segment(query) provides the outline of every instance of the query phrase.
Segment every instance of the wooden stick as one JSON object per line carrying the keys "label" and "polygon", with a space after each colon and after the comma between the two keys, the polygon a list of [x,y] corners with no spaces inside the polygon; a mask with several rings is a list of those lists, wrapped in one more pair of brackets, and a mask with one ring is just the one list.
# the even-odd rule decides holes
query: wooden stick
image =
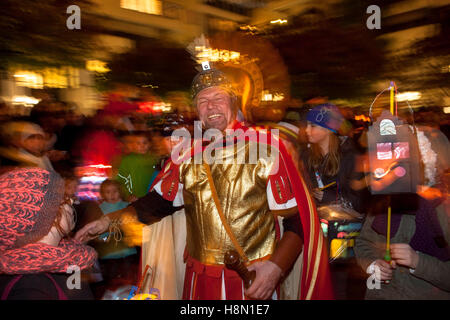
{"label": "wooden stick", "polygon": [[[391,199],[389,195],[389,204],[387,218],[387,231],[386,235],[387,239],[386,244],[386,248],[385,261],[390,262],[391,262],[390,247],[390,241],[391,221],[391,212],[392,210],[390,204]],[[394,92],[394,83],[395,82],[391,81],[390,86],[390,111],[392,115],[394,112],[394,97],[395,99]]]}
{"label": "wooden stick", "polygon": [[146,275],[149,268],[149,265],[147,264],[143,274],[141,275],[138,287],[136,291],[136,295],[139,294],[141,288]]}
{"label": "wooden stick", "polygon": [[394,112],[394,97],[395,99],[394,92],[394,83],[392,80],[390,83],[390,111],[393,116]]}
{"label": "wooden stick", "polygon": [[386,245],[386,255],[385,259],[386,261],[390,261],[391,260],[390,255],[390,240],[391,222],[391,206],[388,207],[387,224],[387,233],[386,238],[387,236]]}
{"label": "wooden stick", "polygon": [[334,181],[330,183],[321,188],[318,189],[321,191],[322,191],[327,188],[334,185],[335,183],[336,185],[336,181]]}

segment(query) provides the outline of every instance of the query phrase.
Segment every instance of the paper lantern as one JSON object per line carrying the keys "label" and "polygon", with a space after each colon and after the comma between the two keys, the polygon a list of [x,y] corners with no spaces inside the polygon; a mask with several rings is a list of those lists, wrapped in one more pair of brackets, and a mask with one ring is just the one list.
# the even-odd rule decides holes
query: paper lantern
{"label": "paper lantern", "polygon": [[368,147],[370,170],[370,187],[372,194],[386,194],[415,193],[418,185],[421,183],[420,156],[416,136],[409,125],[390,113],[386,109],[368,130]]}

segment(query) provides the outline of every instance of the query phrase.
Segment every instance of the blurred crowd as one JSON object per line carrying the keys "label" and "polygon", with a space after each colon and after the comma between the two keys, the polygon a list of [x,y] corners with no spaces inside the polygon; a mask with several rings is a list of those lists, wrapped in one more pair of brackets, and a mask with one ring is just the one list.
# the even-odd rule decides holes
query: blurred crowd
{"label": "blurred crowd", "polygon": [[[450,299],[448,226],[441,223],[450,217],[448,210],[449,144],[449,117],[441,112],[442,108],[417,110],[412,114],[406,109],[399,113],[399,117],[416,128],[421,159],[422,188],[406,196],[388,197],[371,194],[367,177],[368,151],[368,129],[381,113],[374,112],[372,119],[357,117],[366,113],[352,108],[324,103],[310,104],[288,110],[282,122],[260,124],[260,128],[276,128],[280,130],[281,137],[307,183],[316,203],[323,231],[328,241],[333,285],[337,299],[392,298],[407,297],[415,299],[425,292],[432,298]],[[108,94],[103,107],[90,117],[80,114],[76,105],[48,98],[43,100],[33,107],[29,115],[19,117],[8,114],[6,104],[1,106],[1,126],[0,173],[6,176],[18,168],[39,168],[58,173],[64,180],[63,200],[75,208],[74,226],[65,232],[68,238],[86,224],[106,214],[123,208],[148,192],[153,180],[169,156],[173,142],[169,139],[174,129],[185,127],[192,131],[196,116],[186,97],[178,93],[169,97],[171,112],[148,112],[142,105],[149,102],[163,102],[154,95],[131,96],[123,88]],[[140,281],[141,267],[142,224],[131,220],[128,225],[117,227],[116,231],[106,233],[89,244],[99,253],[93,268],[82,279],[89,282],[92,295],[83,296],[98,299],[113,299],[115,290],[127,285],[135,285]],[[391,256],[395,264],[384,261],[375,253],[385,250],[377,245],[384,232],[374,233],[375,228],[383,229],[383,222],[377,218],[379,212],[387,212],[389,205],[394,213]],[[380,291],[367,289],[368,270],[375,265],[379,267],[382,281],[388,282],[394,277],[401,279],[380,297]],[[415,224],[432,219],[433,228],[421,228]],[[421,267],[414,263],[415,256],[412,252],[421,251]],[[431,164],[426,158],[431,151],[436,157]],[[329,111],[327,118],[319,117],[324,107]],[[340,119],[338,127],[333,122],[333,116]],[[429,145],[428,154],[422,145]],[[10,187],[5,183],[2,188]]]}

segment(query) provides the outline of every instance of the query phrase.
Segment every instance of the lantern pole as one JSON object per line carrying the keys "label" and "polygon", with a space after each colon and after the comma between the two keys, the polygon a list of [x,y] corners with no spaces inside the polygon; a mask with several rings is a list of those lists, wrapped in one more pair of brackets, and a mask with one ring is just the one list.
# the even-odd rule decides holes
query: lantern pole
{"label": "lantern pole", "polygon": [[[387,218],[387,230],[386,235],[387,239],[386,244],[386,251],[384,259],[388,262],[391,263],[390,241],[391,221],[391,211],[392,211],[390,203],[391,202],[391,198],[392,197],[388,196],[388,202],[389,202]],[[395,99],[394,92],[394,83],[392,80],[390,83],[390,111],[393,116],[394,112],[394,97]]]}

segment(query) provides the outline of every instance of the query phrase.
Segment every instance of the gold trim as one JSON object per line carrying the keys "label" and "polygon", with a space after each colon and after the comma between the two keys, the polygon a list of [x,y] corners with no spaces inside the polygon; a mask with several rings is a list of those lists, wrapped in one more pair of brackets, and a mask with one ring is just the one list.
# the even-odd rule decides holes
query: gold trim
{"label": "gold trim", "polygon": [[306,300],[310,300],[312,295],[312,291],[314,290],[315,282],[316,284],[318,270],[319,268],[317,267],[320,263],[321,251],[322,253],[323,238],[319,236],[318,247],[318,252],[320,252],[320,254],[317,254],[316,256],[316,260],[314,264],[316,266],[314,269],[313,275],[311,281],[310,288],[309,286],[307,297],[306,295]]}
{"label": "gold trim", "polygon": [[[308,277],[310,270],[312,250],[313,248],[312,244],[314,243],[314,225],[315,221],[314,220],[312,216],[311,218],[311,209],[313,208],[310,195],[309,194],[308,189],[303,179],[299,173],[298,173],[304,189],[305,190],[305,194],[308,204],[310,224],[309,247],[308,245],[308,262],[306,272],[306,280],[308,280]],[[284,164],[285,160],[282,153],[280,151],[280,154],[283,159]],[[299,206],[298,202],[296,206]]]}

